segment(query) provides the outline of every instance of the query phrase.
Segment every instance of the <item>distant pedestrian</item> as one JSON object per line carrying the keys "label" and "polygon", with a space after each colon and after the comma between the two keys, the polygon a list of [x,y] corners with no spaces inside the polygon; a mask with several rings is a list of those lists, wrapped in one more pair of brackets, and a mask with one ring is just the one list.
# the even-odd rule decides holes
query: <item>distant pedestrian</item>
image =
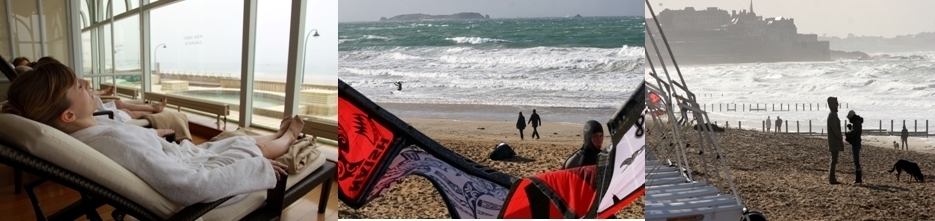
{"label": "distant pedestrian", "polygon": [[769,116],[768,117],[765,123],[766,125],[766,132],[770,132],[771,128],[771,120]]}
{"label": "distant pedestrian", "polygon": [[838,162],[838,154],[844,150],[844,144],[840,121],[837,115],[838,102],[836,97],[828,97],[827,101],[830,112],[827,118],[828,137],[827,138],[831,155],[831,161],[829,175],[829,184],[839,184],[835,175],[836,165]]}
{"label": "distant pedestrian", "polygon": [[520,132],[521,140],[524,140],[523,130],[525,129],[526,125],[525,117],[523,116],[522,112],[519,112],[518,121],[517,119],[516,127]]}
{"label": "distant pedestrian", "polygon": [[905,125],[904,125],[901,132],[901,141],[904,149],[907,150],[908,150],[908,145],[907,140],[909,136],[909,134],[908,130]]}
{"label": "distant pedestrian", "polygon": [[783,121],[781,120],[779,116],[777,116],[776,125],[776,131],[777,133],[781,132],[782,124]]}
{"label": "distant pedestrian", "polygon": [[540,126],[541,126],[541,120],[535,109],[532,111],[532,115],[531,115],[528,123],[530,123],[533,129],[533,134],[532,132],[531,138],[539,139],[540,137],[537,131],[537,127]]}

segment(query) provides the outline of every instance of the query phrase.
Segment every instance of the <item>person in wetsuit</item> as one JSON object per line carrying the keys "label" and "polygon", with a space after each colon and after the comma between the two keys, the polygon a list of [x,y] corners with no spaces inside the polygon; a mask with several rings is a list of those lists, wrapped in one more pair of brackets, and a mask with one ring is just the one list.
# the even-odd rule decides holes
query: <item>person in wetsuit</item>
{"label": "person in wetsuit", "polygon": [[598,155],[601,151],[601,146],[603,143],[603,128],[601,124],[594,120],[589,120],[584,126],[582,137],[583,139],[583,145],[565,161],[563,169],[567,169],[577,167],[591,165],[596,165],[598,159]]}

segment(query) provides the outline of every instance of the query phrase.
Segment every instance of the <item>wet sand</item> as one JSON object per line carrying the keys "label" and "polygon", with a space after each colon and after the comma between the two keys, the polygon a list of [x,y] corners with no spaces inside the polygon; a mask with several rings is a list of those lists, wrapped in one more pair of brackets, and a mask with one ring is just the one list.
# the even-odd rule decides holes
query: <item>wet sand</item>
{"label": "wet sand", "polygon": [[414,104],[392,103],[380,103],[381,107],[385,108],[400,118],[441,119],[464,120],[464,119],[486,121],[501,121],[516,122],[519,112],[522,112],[527,121],[535,108],[544,123],[557,122],[564,122],[582,124],[590,120],[596,120],[602,123],[606,122],[615,113],[616,109],[604,108],[595,109],[581,108],[553,107],[515,106],[481,105],[455,104]]}

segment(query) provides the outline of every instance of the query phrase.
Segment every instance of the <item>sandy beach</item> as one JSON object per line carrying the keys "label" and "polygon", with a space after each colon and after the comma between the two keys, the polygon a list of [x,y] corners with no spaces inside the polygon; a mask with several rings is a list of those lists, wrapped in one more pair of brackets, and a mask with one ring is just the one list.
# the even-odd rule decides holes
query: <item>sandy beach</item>
{"label": "sandy beach", "polygon": [[[515,128],[515,120],[493,121],[468,121],[441,119],[419,119],[405,118],[404,120],[441,144],[472,160],[516,177],[524,177],[551,170],[560,169],[563,162],[572,152],[580,147],[583,141],[580,135],[584,124],[558,123],[544,121],[539,130],[541,136],[539,140],[530,139],[531,127],[524,129],[526,140],[520,140],[519,133]],[[409,177],[379,198],[372,201],[366,206],[358,210],[351,209],[342,203],[339,212],[339,218],[371,219],[376,218],[450,218],[441,197],[433,188],[429,181],[420,177]],[[506,142],[512,146],[519,157],[527,160],[520,162],[493,161],[487,158],[491,149],[500,142]],[[639,200],[615,214],[620,218],[642,218],[644,213],[643,200]],[[609,136],[604,142],[610,142]],[[600,121],[607,121],[604,119],[596,119]]]}
{"label": "sandy beach", "polygon": [[[825,138],[785,134],[771,134],[746,130],[729,129],[723,133],[718,133],[718,138],[726,156],[738,189],[747,207],[764,213],[771,220],[935,220],[935,191],[932,187],[935,169],[935,154],[918,151],[900,151],[893,149],[891,140],[887,146],[871,146],[878,143],[887,143],[881,138],[865,138],[860,157],[864,176],[862,185],[851,185],[856,175],[850,145],[845,143],[845,151],[841,152],[837,169],[837,179],[844,184],[830,185],[827,178],[830,160],[830,155]],[[896,174],[887,172],[899,158],[918,163],[926,179],[925,183],[911,182],[904,172],[900,181],[896,181]]]}

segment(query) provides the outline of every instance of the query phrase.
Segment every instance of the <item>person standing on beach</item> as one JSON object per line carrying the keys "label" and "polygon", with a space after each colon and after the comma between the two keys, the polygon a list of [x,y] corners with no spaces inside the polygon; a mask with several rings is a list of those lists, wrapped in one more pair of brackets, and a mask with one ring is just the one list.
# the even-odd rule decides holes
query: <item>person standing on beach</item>
{"label": "person standing on beach", "polygon": [[776,125],[776,133],[777,133],[781,132],[781,129],[782,121],[779,116],[777,116]]}
{"label": "person standing on beach", "polygon": [[583,144],[580,149],[567,158],[564,164],[563,169],[575,168],[576,167],[592,165],[596,165],[603,141],[603,128],[601,124],[593,119],[585,123],[582,136],[583,138]]}
{"label": "person standing on beach", "polygon": [[852,109],[847,115],[847,118],[853,125],[848,137],[848,141],[852,146],[853,160],[855,165],[856,175],[855,179],[854,184],[862,184],[862,172],[860,164],[860,156],[859,158],[861,147],[861,139],[863,118],[855,113]]}
{"label": "person standing on beach", "polygon": [[516,124],[516,128],[520,131],[521,140],[524,140],[523,130],[524,130],[526,126],[526,122],[524,117],[522,114],[522,112],[519,112],[519,116]]}
{"label": "person standing on beach", "polygon": [[839,117],[837,117],[838,102],[836,97],[828,97],[827,100],[830,112],[827,119],[828,137],[829,150],[831,153],[831,161],[829,175],[829,183],[832,184],[840,184],[836,179],[835,172],[839,153],[844,150]]}
{"label": "person standing on beach", "polygon": [[766,132],[770,132],[771,126],[771,120],[769,116],[768,117],[765,123],[766,125]]}
{"label": "person standing on beach", "polygon": [[539,139],[540,137],[537,131],[537,127],[541,125],[541,120],[535,109],[532,111],[532,115],[531,115],[528,123],[531,123],[533,130],[531,137],[532,138]]}
{"label": "person standing on beach", "polygon": [[907,150],[908,150],[908,145],[907,141],[909,134],[909,133],[905,125],[904,125],[901,132],[901,141],[904,149]]}

